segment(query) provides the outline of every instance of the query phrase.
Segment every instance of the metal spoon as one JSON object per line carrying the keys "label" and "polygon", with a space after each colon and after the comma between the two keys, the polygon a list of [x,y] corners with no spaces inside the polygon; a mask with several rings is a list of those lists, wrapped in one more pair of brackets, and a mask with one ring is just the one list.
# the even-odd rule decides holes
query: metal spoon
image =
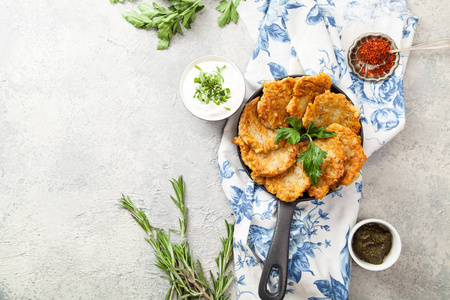
{"label": "metal spoon", "polygon": [[450,38],[444,38],[446,39],[442,39],[428,42],[420,44],[415,45],[411,47],[405,48],[400,49],[390,50],[391,53],[403,52],[404,51],[423,50],[440,49],[445,48],[449,48],[450,46]]}

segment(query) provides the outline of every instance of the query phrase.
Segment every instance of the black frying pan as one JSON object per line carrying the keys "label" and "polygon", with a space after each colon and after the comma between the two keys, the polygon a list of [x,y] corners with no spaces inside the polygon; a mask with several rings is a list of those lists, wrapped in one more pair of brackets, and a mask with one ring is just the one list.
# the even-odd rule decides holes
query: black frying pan
{"label": "black frying pan", "polygon": [[[278,205],[277,218],[271,244],[264,265],[259,284],[258,293],[260,298],[264,300],[280,300],[284,298],[287,286],[288,263],[290,230],[294,211],[297,203],[314,200],[315,199],[306,195],[296,199],[292,202],[286,202],[278,199]],[[278,287],[276,291],[271,291],[267,288],[270,275],[272,270],[277,270],[279,276]],[[237,146],[240,162],[250,179],[252,171],[242,160],[239,147]],[[330,92],[342,94],[346,96],[347,100],[353,103],[349,97],[340,89],[336,86],[332,84]],[[263,89],[261,86],[249,99],[247,103],[258,97],[263,95]],[[287,77],[301,77],[306,75],[290,75],[276,79],[280,80]],[[275,195],[271,193],[263,186],[256,183],[259,187],[275,197]],[[360,136],[362,145],[363,137],[363,131],[361,126]],[[239,121],[236,128],[238,134]]]}

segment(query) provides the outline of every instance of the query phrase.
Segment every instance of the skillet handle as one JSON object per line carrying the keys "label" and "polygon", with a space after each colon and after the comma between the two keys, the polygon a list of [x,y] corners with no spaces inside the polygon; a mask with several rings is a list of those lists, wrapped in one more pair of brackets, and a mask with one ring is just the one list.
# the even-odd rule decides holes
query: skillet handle
{"label": "skillet handle", "polygon": [[[284,298],[286,290],[287,284],[288,263],[290,231],[293,215],[297,202],[285,202],[280,200],[278,203],[277,219],[271,244],[264,264],[262,274],[260,279],[258,291],[259,297],[263,300],[280,300]],[[272,292],[268,290],[267,286],[271,271],[274,268],[278,270],[279,278],[277,291]]]}

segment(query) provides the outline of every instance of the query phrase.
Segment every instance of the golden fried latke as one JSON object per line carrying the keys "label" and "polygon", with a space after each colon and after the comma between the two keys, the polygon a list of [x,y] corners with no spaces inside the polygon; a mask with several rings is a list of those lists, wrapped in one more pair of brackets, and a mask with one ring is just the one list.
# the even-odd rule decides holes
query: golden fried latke
{"label": "golden fried latke", "polygon": [[240,136],[234,137],[233,143],[240,147],[242,161],[253,171],[254,175],[257,175],[269,177],[275,176],[284,172],[295,163],[298,152],[298,146],[287,143],[282,147],[278,147],[277,149],[266,152],[257,153],[248,146]]}
{"label": "golden fried latke", "polygon": [[296,82],[293,88],[293,94],[292,98],[286,108],[289,115],[298,118],[302,118],[304,115],[307,108],[308,104],[313,102],[314,98],[318,95],[330,90],[332,83],[332,81],[329,75],[322,73],[312,76],[305,76]]}
{"label": "golden fried latke", "polygon": [[[298,198],[303,196],[303,192],[311,185],[311,180],[303,170],[303,162],[297,162],[285,172],[279,175],[265,179],[263,183],[268,191],[277,196],[281,200],[288,202],[292,202]],[[309,142],[303,142],[299,144],[299,153],[307,149],[309,145]]]}
{"label": "golden fried latke", "polygon": [[[246,105],[241,115],[239,123],[239,135],[244,141],[247,145],[257,153],[262,152],[266,152],[277,148],[277,145],[275,143],[275,138],[277,134],[273,130],[266,127],[267,126],[262,125],[258,117],[257,108],[258,101],[260,100],[260,97],[257,97]],[[279,143],[279,147],[283,146],[286,140],[281,140]]]}
{"label": "golden fried latke", "polygon": [[292,97],[294,84],[298,79],[288,77],[284,79],[265,82],[262,83],[263,89],[263,95],[257,106],[258,115],[263,125],[271,129],[275,130],[282,126],[288,126],[288,123],[285,121],[289,116],[286,108]]}
{"label": "golden fried latke", "polygon": [[266,178],[268,178],[268,177],[257,175],[252,173],[251,176],[251,177],[253,180],[255,182],[260,185],[264,185]]}
{"label": "golden fried latke", "polygon": [[335,189],[342,185],[349,185],[357,179],[359,175],[359,171],[366,161],[367,158],[365,154],[361,145],[361,137],[353,132],[348,128],[337,123],[333,123],[325,129],[328,131],[334,131],[337,133],[336,135],[339,139],[344,147],[347,159],[344,163],[344,174],[341,178],[338,183],[330,188]]}
{"label": "golden fried latke", "polygon": [[305,114],[302,119],[303,125],[306,129],[313,121],[318,127],[331,125],[333,123],[337,123],[347,127],[357,134],[359,133],[361,125],[359,121],[361,113],[359,108],[346,99],[346,97],[342,94],[337,94],[327,91],[324,93],[317,96],[312,104],[309,104]]}
{"label": "golden fried latke", "polygon": [[322,172],[321,176],[317,179],[317,188],[313,185],[310,186],[307,191],[310,196],[319,199],[323,198],[327,194],[329,190],[331,185],[336,184],[344,174],[344,162],[346,159],[345,151],[343,146],[338,137],[334,136],[329,138],[317,139],[314,142],[316,146],[327,152],[327,156],[324,161],[321,167]]}

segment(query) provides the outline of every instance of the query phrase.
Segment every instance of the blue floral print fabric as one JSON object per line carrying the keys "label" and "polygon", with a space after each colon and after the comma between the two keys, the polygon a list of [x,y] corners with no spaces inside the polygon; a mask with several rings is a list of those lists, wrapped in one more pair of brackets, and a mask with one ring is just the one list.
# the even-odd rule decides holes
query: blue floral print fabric
{"label": "blue floral print fabric", "polygon": [[[399,48],[410,47],[418,20],[407,9],[405,0],[248,0],[240,3],[239,10],[240,18],[244,21],[255,44],[245,75],[247,83],[247,98],[261,86],[261,82],[289,75],[301,74],[312,75],[324,72],[361,108],[362,115],[361,120],[364,131],[364,151],[368,157],[403,129],[405,122],[405,111],[403,89],[403,76],[408,56],[402,54],[400,64],[392,76],[381,82],[362,81],[352,74],[347,62],[347,51],[356,38],[367,32],[379,32],[389,35]],[[295,210],[291,227],[288,268],[288,286],[285,299],[347,299],[349,294],[350,272],[350,259],[347,244],[350,229],[356,222],[362,190],[362,175],[350,186],[342,187],[320,200],[299,203]],[[236,134],[239,112],[229,119],[225,127],[218,153],[218,166],[223,189],[230,203],[235,217],[234,252],[234,262],[238,299],[259,299],[257,291],[262,268],[269,248],[274,230],[278,200],[258,187],[246,174],[239,160],[236,146],[231,143]],[[275,273],[270,283],[277,286],[277,277]]]}

